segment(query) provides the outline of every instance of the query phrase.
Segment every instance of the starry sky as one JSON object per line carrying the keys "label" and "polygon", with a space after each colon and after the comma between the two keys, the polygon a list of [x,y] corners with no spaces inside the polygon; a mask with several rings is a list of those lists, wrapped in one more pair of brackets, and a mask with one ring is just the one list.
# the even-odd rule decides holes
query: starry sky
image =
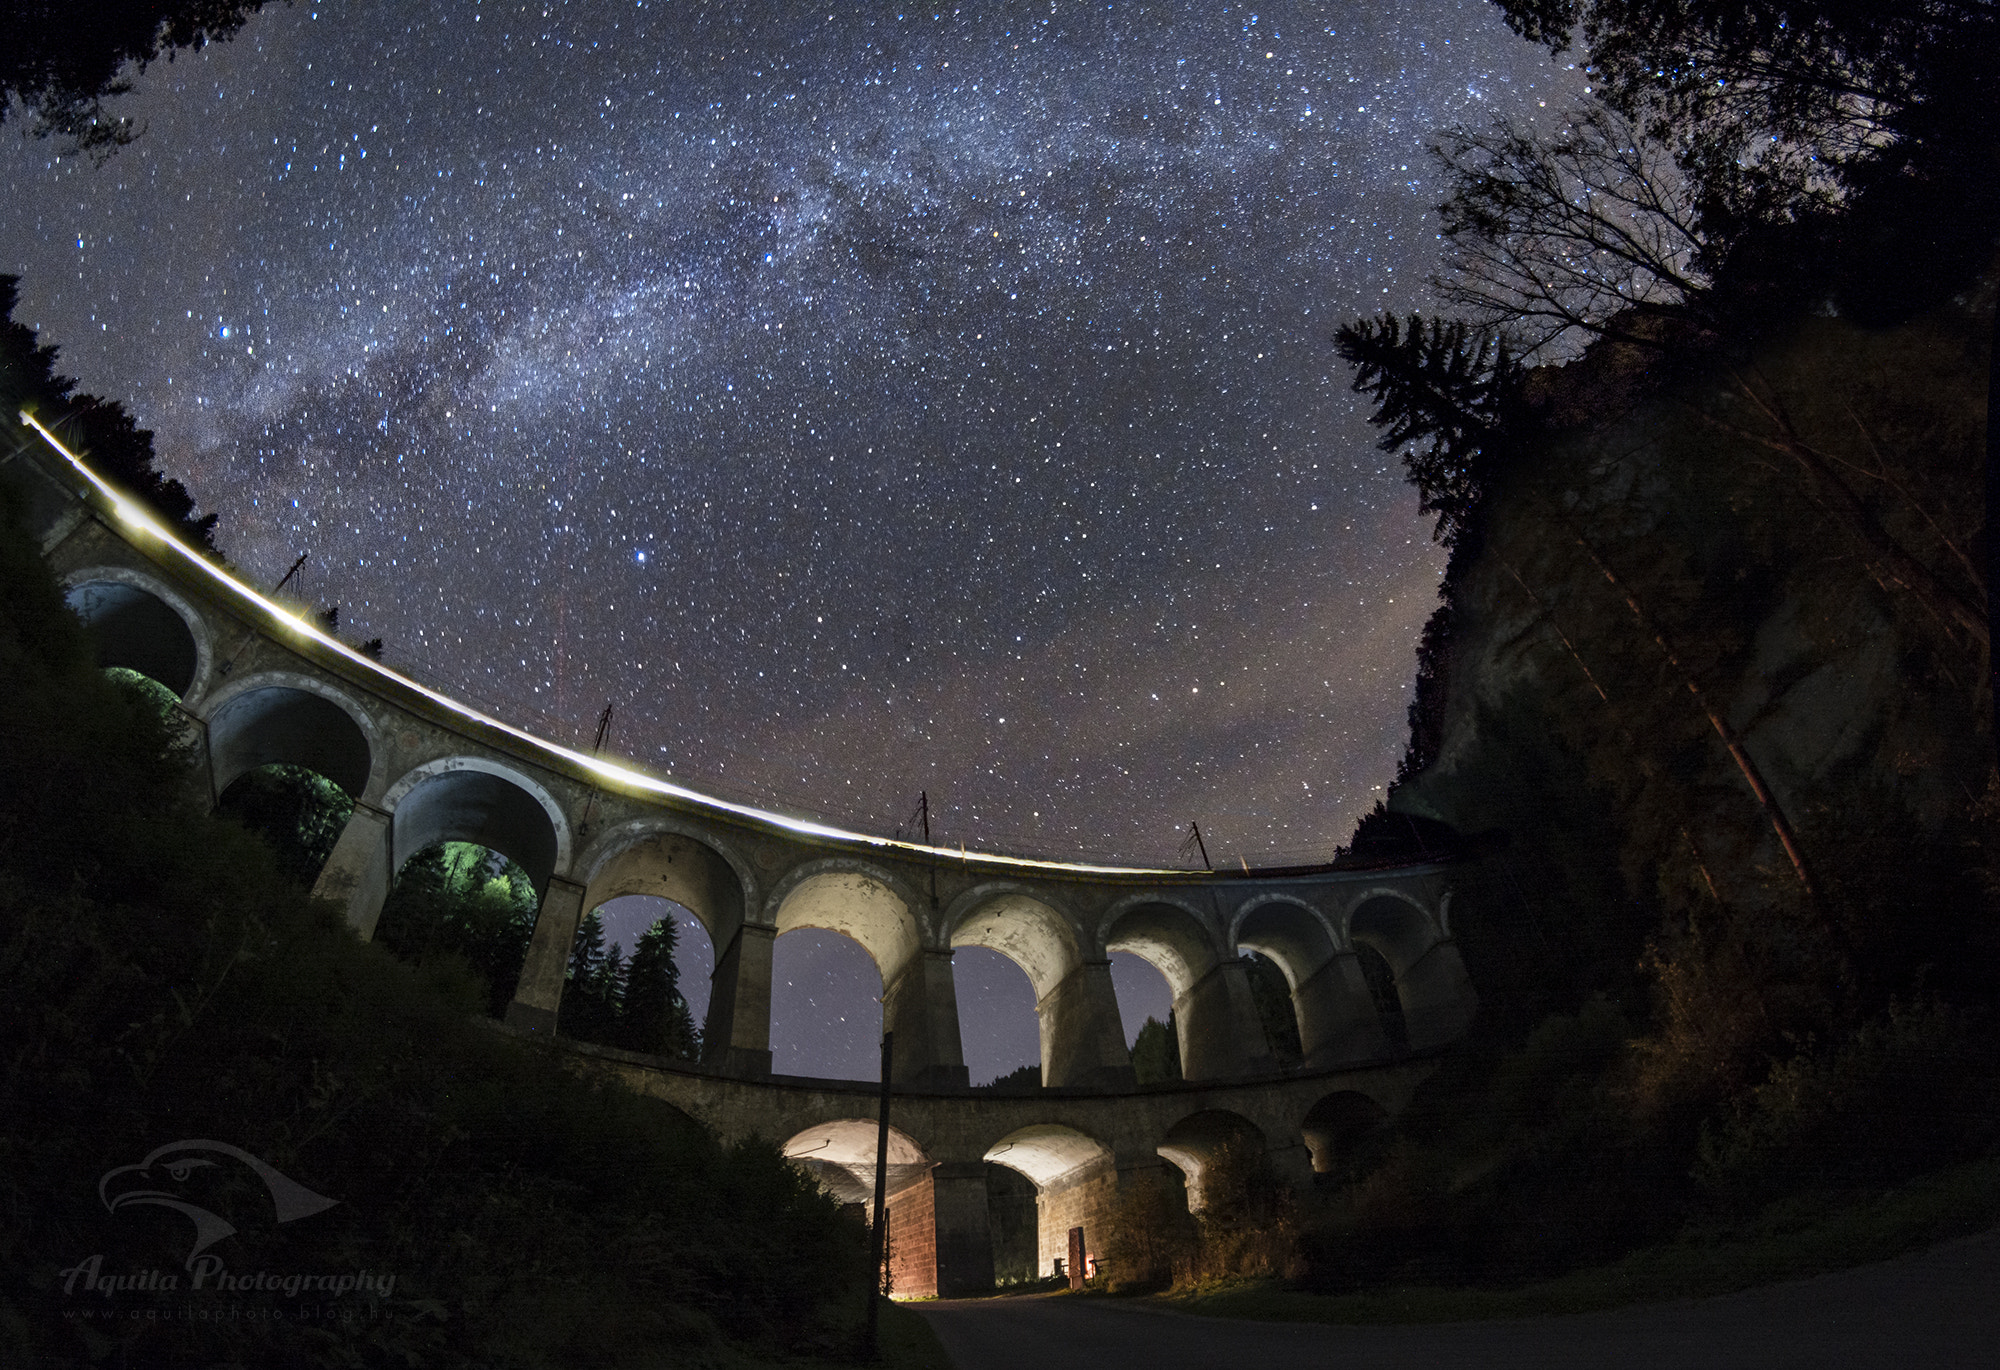
{"label": "starry sky", "polygon": [[152,66],[119,105],[145,132],[103,167],[0,129],[0,269],[23,276],[21,310],[86,389],[127,402],[204,506],[232,560],[268,584],[307,551],[302,591],[406,672],[559,742],[588,744],[607,702],[616,710],[607,751],[687,784],[884,833],[905,823],[925,790],[940,841],[1039,854],[1171,863],[1192,819],[1218,861],[1326,857],[1394,774],[1418,636],[1442,561],[1329,342],[1355,314],[1425,305],[1441,189],[1422,149],[1443,126],[1554,110],[1576,76],[1512,35],[1485,0],[1250,5],[998,4],[943,8],[596,0],[477,4],[470,0],[303,2],[259,15],[236,40]]}

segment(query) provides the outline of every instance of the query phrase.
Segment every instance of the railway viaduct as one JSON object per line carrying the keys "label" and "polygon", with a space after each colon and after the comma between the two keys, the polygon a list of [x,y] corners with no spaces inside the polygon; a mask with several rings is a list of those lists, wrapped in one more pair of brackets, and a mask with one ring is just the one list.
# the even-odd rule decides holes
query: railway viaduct
{"label": "railway viaduct", "polygon": [[[476,842],[512,858],[532,877],[541,905],[506,1030],[553,1040],[567,962],[582,913],[622,894],[658,895],[687,908],[705,927],[717,952],[701,1063],[677,1063],[566,1043],[578,1063],[665,1099],[730,1138],[761,1135],[779,1143],[836,1194],[857,1200],[874,1162],[873,1086],[772,1076],[769,1033],[774,940],[794,928],[831,929],[860,943],[881,973],[883,1029],[895,1032],[892,1220],[900,1292],[963,1292],[992,1282],[991,1166],[1006,1167],[1035,1186],[1035,1267],[1045,1275],[1075,1221],[1100,1232],[1118,1193],[1147,1176],[1181,1180],[1198,1208],[1205,1160],[1230,1138],[1255,1137],[1281,1175],[1297,1183],[1330,1166],[1344,1138],[1406,1104],[1434,1051],[1466,1031],[1476,1002],[1450,932],[1451,866],[1220,872],[1098,866],[924,846],[726,801],[534,737],[363,657],[175,540],[147,511],[106,485],[24,414],[0,466],[71,606],[94,634],[103,664],[137,670],[176,694],[210,804],[241,776],[273,762],[304,766],[341,786],[356,805],[313,891],[342,908],[357,937],[369,939],[403,863],[440,840]],[[1036,993],[1044,1089],[1017,1095],[968,1088],[950,958],[962,945],[996,949],[1024,970]],[[1172,990],[1184,1083],[1137,1087],[1109,972],[1111,952],[1136,953],[1160,970]],[[1268,955],[1289,982],[1304,1060],[1281,1070],[1254,1007],[1243,952]],[[1378,953],[1394,976],[1395,1007],[1386,1023],[1360,967],[1363,947]]]}

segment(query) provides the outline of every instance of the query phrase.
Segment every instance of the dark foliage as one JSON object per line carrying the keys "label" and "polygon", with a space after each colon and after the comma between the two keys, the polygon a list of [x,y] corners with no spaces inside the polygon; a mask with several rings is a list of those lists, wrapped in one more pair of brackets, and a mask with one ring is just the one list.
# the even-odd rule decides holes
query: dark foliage
{"label": "dark foliage", "polygon": [[96,0],[82,5],[55,0],[9,0],[0,13],[7,40],[0,48],[0,120],[5,118],[10,99],[18,99],[33,113],[36,133],[57,136],[100,161],[138,135],[130,121],[107,113],[104,100],[132,89],[128,68],[143,68],[158,57],[232,37],[267,0]]}
{"label": "dark foliage", "polygon": [[1289,985],[1282,970],[1269,958],[1250,952],[1244,956],[1251,992],[1266,1042],[1281,1069],[1297,1065],[1303,1056],[1299,1027]]}
{"label": "dark foliage", "polygon": [[1383,452],[1401,452],[1410,482],[1420,491],[1420,512],[1437,515],[1434,537],[1453,544],[1469,524],[1497,454],[1496,443],[1519,388],[1521,373],[1503,341],[1491,332],[1475,332],[1464,322],[1425,319],[1413,312],[1405,324],[1389,313],[1341,326],[1334,340],[1339,354],[1356,369],[1352,388],[1376,401],[1370,423],[1388,430],[1377,442]]}
{"label": "dark foliage", "polygon": [[[730,1343],[818,1352],[845,1341],[865,1278],[864,1235],[770,1147],[725,1148],[666,1106],[578,1078],[556,1060],[470,1020],[481,989],[440,959],[414,968],[357,941],[280,872],[268,848],[239,825],[184,808],[188,773],[166,716],[95,669],[83,635],[33,551],[12,525],[0,544],[0,675],[8,702],[0,766],[0,1029],[0,1333],[14,1357],[39,1365],[519,1365],[727,1362]],[[181,1271],[190,1229],[178,1215],[106,1214],[98,1178],[177,1138],[223,1138],[339,1204],[287,1227],[248,1221],[217,1250],[232,1271],[375,1271],[396,1277],[386,1293],[342,1296],[352,1322],[168,1317],[190,1297],[127,1291],[111,1302],[140,1316],[85,1326],[57,1272],[96,1251],[113,1270]]]}
{"label": "dark foliage", "polygon": [[1041,1064],[1028,1062],[978,1088],[1006,1094],[1035,1093],[1042,1088]]}
{"label": "dark foliage", "polygon": [[353,809],[353,799],[327,778],[300,767],[278,764],[258,768],[234,782],[219,800],[218,814],[234,819],[269,843],[283,872],[301,887],[310,889],[333,849]]}
{"label": "dark foliage", "polygon": [[1141,1085],[1169,1083],[1182,1079],[1180,1051],[1174,1015],[1170,1012],[1166,1023],[1148,1017],[1134,1040],[1131,1056],[1137,1082]]}
{"label": "dark foliage", "polygon": [[628,962],[620,946],[606,946],[602,918],[594,909],[580,923],[573,947],[559,1014],[559,1030],[563,1036],[647,1053],[692,1060],[700,1056],[700,1035],[678,986],[678,969],[672,957],[678,935],[671,919],[657,919],[639,939]]}
{"label": "dark foliage", "polygon": [[531,880],[520,867],[503,856],[475,844],[447,842],[423,850],[407,861],[378,921],[374,942],[419,966],[446,959],[473,972],[483,984],[486,1013],[501,1018],[515,993],[540,905]]}
{"label": "dark foliage", "polygon": [[156,468],[152,432],[139,428],[122,404],[75,392],[76,381],[56,374],[57,348],[39,345],[35,332],[11,318],[18,301],[18,277],[0,275],[0,374],[0,409],[4,409],[7,431],[23,442],[28,437],[12,421],[15,413],[25,409],[47,425],[100,476],[129,493],[156,512],[168,526],[193,545],[214,552],[215,514],[196,517],[194,499],[179,480],[167,478]]}

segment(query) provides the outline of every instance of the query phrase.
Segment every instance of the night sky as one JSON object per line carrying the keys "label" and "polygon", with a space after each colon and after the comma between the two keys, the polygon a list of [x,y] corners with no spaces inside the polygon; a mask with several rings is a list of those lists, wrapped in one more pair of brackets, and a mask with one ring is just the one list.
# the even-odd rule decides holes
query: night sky
{"label": "night sky", "polygon": [[16,131],[0,133],[0,269],[22,275],[22,309],[86,389],[128,402],[250,575],[271,582],[303,551],[311,600],[339,604],[345,636],[385,638],[390,664],[557,741],[587,744],[606,702],[616,705],[609,751],[687,784],[891,832],[928,789],[938,838],[980,847],[1168,862],[1195,818],[1218,859],[1327,856],[1374,800],[1401,751],[1415,636],[1433,606],[1441,559],[1328,341],[1356,313],[1424,306],[1441,191],[1422,146],[1442,126],[1558,107],[1574,76],[1511,35],[1484,0],[1249,6],[997,5],[956,8],[403,1],[272,8],[231,42],[153,66],[121,105],[146,131],[101,169]]}

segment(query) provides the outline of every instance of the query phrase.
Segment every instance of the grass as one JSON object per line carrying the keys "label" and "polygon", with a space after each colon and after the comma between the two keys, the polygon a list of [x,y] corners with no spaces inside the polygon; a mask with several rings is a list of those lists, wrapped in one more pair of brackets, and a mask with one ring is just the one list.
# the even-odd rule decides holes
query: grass
{"label": "grass", "polygon": [[1687,1232],[1670,1242],[1644,1248],[1611,1265],[1580,1270],[1556,1279],[1505,1289],[1402,1287],[1327,1296],[1295,1292],[1270,1279],[1221,1282],[1153,1296],[1154,1303],[1205,1316],[1258,1320],[1364,1324],[1461,1321],[1571,1314],[1642,1303],[1711,1296],[1877,1261],[2000,1224],[2000,1157],[1942,1171],[1856,1202],[1811,1197],[1786,1200],[1743,1224]]}

